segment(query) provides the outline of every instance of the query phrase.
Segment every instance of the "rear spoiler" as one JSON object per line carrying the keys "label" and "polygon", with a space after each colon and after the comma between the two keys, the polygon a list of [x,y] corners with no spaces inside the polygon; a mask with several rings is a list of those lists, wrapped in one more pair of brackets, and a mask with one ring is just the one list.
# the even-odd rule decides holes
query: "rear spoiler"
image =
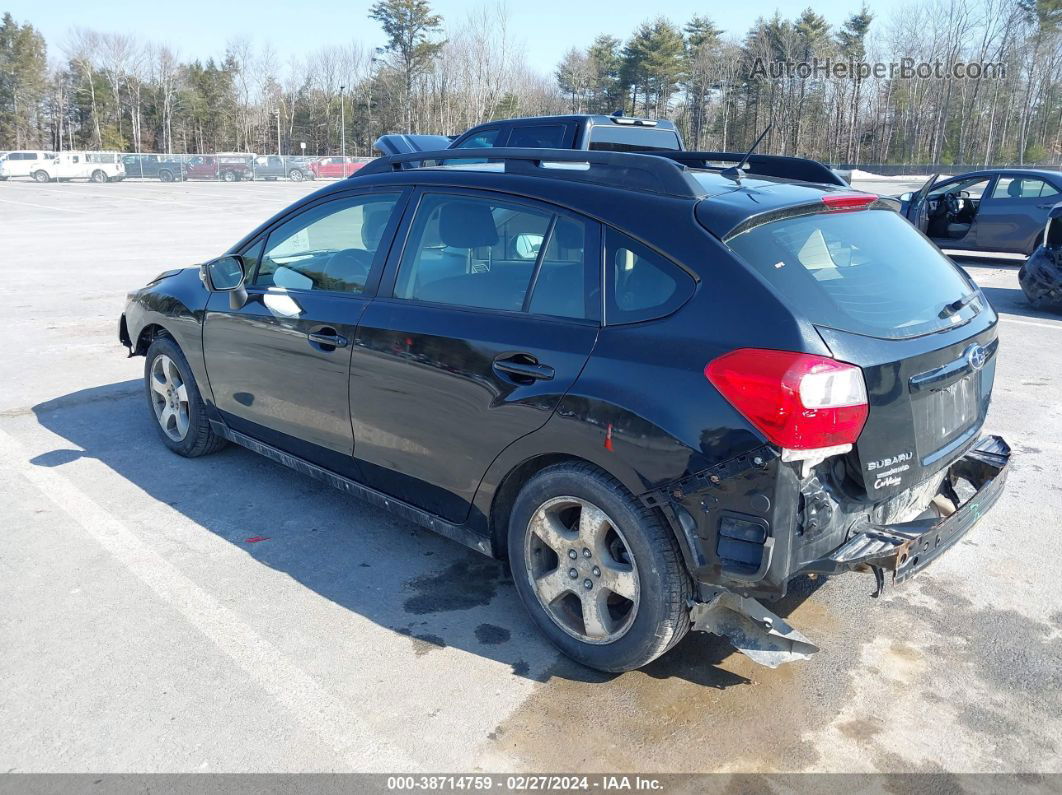
{"label": "rear spoiler", "polygon": [[692,168],[710,169],[729,167],[745,160],[747,173],[758,175],[815,183],[836,185],[848,187],[847,183],[838,175],[825,165],[815,160],[795,157],[757,154],[747,155],[743,153],[702,151],[654,151],[645,153],[669,158]]}

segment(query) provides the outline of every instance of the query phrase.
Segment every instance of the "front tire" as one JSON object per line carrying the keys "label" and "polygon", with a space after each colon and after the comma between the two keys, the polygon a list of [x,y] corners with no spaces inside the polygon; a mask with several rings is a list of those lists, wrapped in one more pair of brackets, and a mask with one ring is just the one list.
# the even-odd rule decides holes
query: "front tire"
{"label": "front tire", "polygon": [[183,457],[196,457],[213,453],[225,446],[227,440],[214,434],[210,427],[205,407],[186,358],[180,348],[169,336],[155,337],[146,354],[144,377],[146,394],[157,432],[165,445]]}
{"label": "front tire", "polygon": [[222,177],[223,181],[231,183],[237,181],[237,175],[231,171],[227,171],[222,173]]}
{"label": "front tire", "polygon": [[561,651],[581,664],[603,671],[618,672],[641,668],[664,653],[684,637],[690,627],[688,603],[693,589],[674,536],[653,511],[639,503],[616,479],[587,463],[564,463],[545,468],[523,487],[510,514],[508,554],[516,589],[535,623]]}
{"label": "front tire", "polygon": [[104,183],[108,181],[107,175],[101,170],[94,170],[91,175],[90,180],[95,183]]}
{"label": "front tire", "polygon": [[304,177],[303,172],[298,169],[291,169],[288,175],[290,180],[294,182],[299,182],[303,181]]}
{"label": "front tire", "polygon": [[50,181],[50,177],[46,171],[42,170],[37,170],[33,175],[34,180],[39,183],[47,183]]}

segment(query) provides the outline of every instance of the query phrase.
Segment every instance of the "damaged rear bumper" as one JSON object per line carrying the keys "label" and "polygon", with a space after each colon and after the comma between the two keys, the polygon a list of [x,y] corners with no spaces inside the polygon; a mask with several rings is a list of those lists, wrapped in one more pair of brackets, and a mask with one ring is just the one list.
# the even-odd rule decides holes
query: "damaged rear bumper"
{"label": "damaged rear bumper", "polygon": [[[884,587],[886,572],[891,572],[893,581],[900,583],[922,570],[962,538],[996,501],[1001,493],[1007,476],[1011,451],[1005,441],[997,436],[986,436],[950,466],[933,501],[940,517],[883,526],[869,526],[853,535],[829,554],[801,568],[796,574],[831,575],[853,570],[874,572],[880,593]],[[713,598],[691,605],[691,619],[694,629],[724,636],[738,650],[756,662],[773,668],[784,663],[807,658],[819,649],[798,631],[754,599],[723,590]]]}
{"label": "damaged rear bumper", "polygon": [[[830,554],[803,567],[799,573],[814,573],[830,575],[850,570],[862,570],[869,567],[891,572],[894,581],[900,583],[927,567],[965,535],[998,499],[1006,479],[1011,451],[1006,442],[998,436],[986,436],[950,467],[933,502],[945,515],[941,518],[922,519],[886,526],[871,526],[857,533]],[[964,481],[974,491],[963,499],[959,497],[958,490]]]}

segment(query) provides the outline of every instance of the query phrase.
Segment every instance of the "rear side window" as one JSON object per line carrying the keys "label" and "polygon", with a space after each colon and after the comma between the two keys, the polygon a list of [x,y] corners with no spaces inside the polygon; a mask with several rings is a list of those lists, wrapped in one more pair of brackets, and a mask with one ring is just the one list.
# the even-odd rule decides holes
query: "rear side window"
{"label": "rear side window", "polygon": [[513,127],[507,146],[517,148],[521,147],[534,148],[566,148],[565,133],[566,129],[564,125],[536,125],[532,126]]}
{"label": "rear side window", "polygon": [[614,229],[608,228],[605,237],[607,292],[606,322],[613,325],[655,319],[669,314],[686,302],[693,292],[695,286],[691,277],[662,256]]}
{"label": "rear side window", "polygon": [[970,319],[981,310],[981,303],[964,274],[898,214],[890,210],[867,210],[855,212],[819,213],[780,220],[758,226],[726,240],[728,246],[776,288],[789,303],[815,324],[876,337],[903,338],[934,332]]}
{"label": "rear side window", "polygon": [[1000,177],[992,194],[992,199],[1033,198],[1037,198],[1057,195],[1058,191],[1045,181],[1033,178],[1018,178]]}
{"label": "rear side window", "polygon": [[533,207],[490,199],[463,196],[426,194],[418,207],[399,269],[394,297],[475,308],[534,313],[574,319],[596,318],[595,302],[599,301],[596,270],[585,223]]}
{"label": "rear side window", "polygon": [[677,134],[674,130],[628,125],[612,124],[608,125],[595,125],[590,128],[589,149],[608,151],[650,151],[654,150],[673,151],[682,149]]}

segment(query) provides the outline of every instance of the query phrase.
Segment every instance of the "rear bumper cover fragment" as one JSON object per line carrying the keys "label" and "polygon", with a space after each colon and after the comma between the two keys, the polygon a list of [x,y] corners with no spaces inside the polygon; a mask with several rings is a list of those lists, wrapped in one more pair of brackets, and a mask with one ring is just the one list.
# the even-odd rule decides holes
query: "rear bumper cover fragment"
{"label": "rear bumper cover fragment", "polygon": [[845,571],[873,566],[893,573],[894,582],[900,583],[922,570],[962,538],[998,499],[1006,479],[1011,451],[1006,442],[998,436],[985,436],[950,467],[938,494],[952,503],[956,502],[954,484],[958,480],[966,480],[976,491],[955,508],[954,512],[941,519],[923,519],[886,526],[872,526],[856,534],[830,554],[803,567],[800,573],[836,574]]}

